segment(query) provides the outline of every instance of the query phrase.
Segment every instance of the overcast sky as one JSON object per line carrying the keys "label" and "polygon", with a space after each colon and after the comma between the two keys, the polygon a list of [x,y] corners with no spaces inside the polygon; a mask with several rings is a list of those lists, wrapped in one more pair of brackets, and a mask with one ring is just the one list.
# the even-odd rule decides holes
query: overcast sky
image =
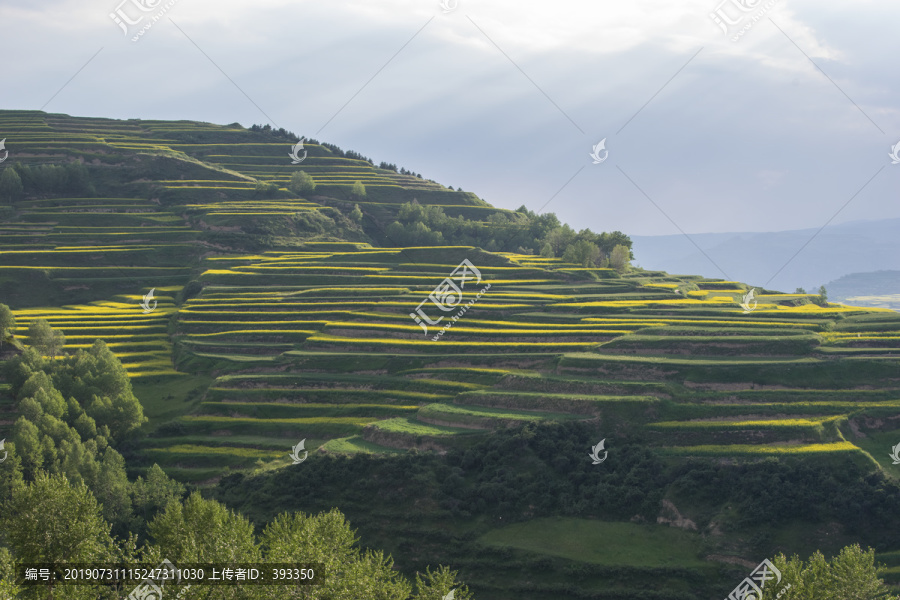
{"label": "overcast sky", "polygon": [[[900,217],[900,168],[887,156],[900,139],[900,81],[896,40],[900,11],[897,1],[693,0],[492,1],[450,0],[444,12],[439,0],[71,0],[31,2],[0,0],[0,38],[3,42],[0,106],[96,117],[199,120],[217,123],[267,123],[403,166],[446,185],[461,186],[499,207],[552,211],[577,229],[620,230],[634,235],[796,229],[854,220]],[[606,137],[605,161],[595,165],[589,155],[593,145]],[[734,22],[727,35],[710,15],[718,10],[719,17]],[[135,42],[131,38],[162,11],[166,12]],[[110,15],[136,22],[123,31]]]}

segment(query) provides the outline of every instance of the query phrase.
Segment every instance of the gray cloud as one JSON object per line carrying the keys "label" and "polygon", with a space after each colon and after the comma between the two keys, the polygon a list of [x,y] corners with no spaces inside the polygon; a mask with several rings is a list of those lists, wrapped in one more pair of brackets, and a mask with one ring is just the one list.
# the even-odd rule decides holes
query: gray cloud
{"label": "gray cloud", "polygon": [[[460,2],[456,11],[442,15],[437,1],[333,2],[258,2],[180,0],[135,44],[108,17],[120,1],[60,1],[27,7],[0,0],[0,34],[16,55],[6,57],[1,96],[5,108],[40,108],[101,46],[103,50],[45,109],[52,112],[117,118],[190,119],[248,125],[272,120],[275,125],[399,164],[445,184],[463,187],[502,207],[539,209],[558,192],[547,208],[574,226],[647,235],[678,232],[620,171],[624,171],[685,231],[777,230],[821,226],[882,166],[892,167],[886,153],[900,137],[899,86],[890,41],[900,8],[888,2],[863,2],[847,5],[780,1],[737,42],[730,42],[709,18],[715,1],[603,3]],[[900,217],[896,191],[900,167],[886,168],[834,221]],[[611,158],[601,165],[590,164],[590,147],[606,136]],[[254,102],[249,101],[179,30],[179,26]],[[701,47],[702,51],[664,89],[658,91]],[[824,69],[834,84],[811,64],[803,51]],[[385,63],[408,41],[408,45],[385,67]]]}

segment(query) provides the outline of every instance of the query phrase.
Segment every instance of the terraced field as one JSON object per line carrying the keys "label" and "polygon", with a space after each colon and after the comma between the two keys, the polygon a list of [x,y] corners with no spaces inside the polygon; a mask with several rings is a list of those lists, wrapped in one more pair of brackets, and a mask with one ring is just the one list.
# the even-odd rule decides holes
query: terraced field
{"label": "terraced field", "polygon": [[[384,455],[466,448],[499,430],[528,423],[587,421],[614,457],[617,437],[640,432],[651,451],[671,465],[696,458],[715,463],[791,455],[811,458],[843,456],[897,477],[887,450],[900,440],[900,315],[892,310],[816,304],[817,297],[757,289],[758,306],[749,313],[740,308],[745,283],[633,270],[624,275],[529,254],[493,253],[469,246],[393,247],[383,231],[405,201],[441,206],[447,215],[486,220],[498,211],[472,195],[339,154],[327,145],[309,140],[303,168],[315,179],[316,191],[303,198],[285,188],[296,169],[285,156],[291,144],[238,127],[182,122],[81,119],[24,111],[0,111],[0,130],[9,132],[10,160],[33,166],[78,160],[90,165],[94,184],[110,193],[69,197],[47,192],[0,208],[0,301],[13,306],[20,341],[32,320],[43,318],[66,334],[68,352],[103,338],[125,365],[152,421],[135,441],[128,465],[135,473],[156,462],[180,480],[209,487],[225,475],[289,467],[291,448],[303,439],[311,462],[335,455]],[[480,281],[456,279],[462,293],[444,300],[455,309],[443,312],[426,299],[467,260],[480,271]],[[513,531],[485,542],[535,551]],[[13,403],[0,383],[0,424],[10,426]],[[158,305],[148,312],[140,302],[152,288]],[[353,197],[349,191],[356,180],[366,185],[366,197]],[[362,224],[348,218],[355,203],[366,213]],[[260,193],[259,183],[275,184],[275,192]],[[416,320],[419,307],[437,322]]]}
{"label": "terraced field", "polygon": [[[183,416],[147,442],[155,461],[159,450],[193,440],[189,452],[172,451],[165,459],[187,476],[195,465],[204,478],[224,448],[247,448],[245,434],[257,437],[256,448],[282,448],[275,464],[289,464],[288,449],[302,438],[310,450],[325,452],[387,452],[407,448],[442,450],[471,442],[493,429],[538,420],[595,419],[600,432],[616,419],[643,424],[667,456],[745,456],[830,452],[867,453],[846,439],[848,420],[898,413],[897,338],[900,321],[891,312],[835,306],[796,305],[797,295],[763,294],[758,309],[747,315],[737,304],[742,288],[723,296],[721,282],[692,279],[701,292],[682,299],[650,277],[569,281],[553,261],[541,272],[516,263],[527,257],[490,255],[471,248],[443,248],[440,260],[433,249],[382,250],[364,246],[311,244],[307,251],[210,258],[200,278],[204,291],[181,306],[174,319],[175,363],[181,371],[217,375],[195,414]],[[477,265],[490,290],[436,342],[409,314],[465,257]],[[461,305],[475,296],[466,289]]]}

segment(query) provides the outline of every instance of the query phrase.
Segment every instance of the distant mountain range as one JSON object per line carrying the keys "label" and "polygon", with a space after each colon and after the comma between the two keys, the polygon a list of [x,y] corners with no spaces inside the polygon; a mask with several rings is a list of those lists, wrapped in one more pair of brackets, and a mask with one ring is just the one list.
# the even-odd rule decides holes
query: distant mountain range
{"label": "distant mountain range", "polygon": [[900,218],[872,221],[856,221],[827,227],[816,236],[817,229],[792,230],[775,232],[702,233],[689,235],[702,252],[683,235],[633,236],[635,263],[646,269],[667,271],[674,274],[701,274],[705,276],[726,278],[769,289],[789,292],[801,286],[811,293],[824,283],[833,302],[856,296],[881,296],[900,292]]}

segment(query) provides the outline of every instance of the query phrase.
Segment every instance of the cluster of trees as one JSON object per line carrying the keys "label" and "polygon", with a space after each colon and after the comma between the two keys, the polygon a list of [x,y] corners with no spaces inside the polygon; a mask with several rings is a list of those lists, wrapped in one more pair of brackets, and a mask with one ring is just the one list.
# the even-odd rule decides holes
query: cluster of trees
{"label": "cluster of trees", "polygon": [[[103,341],[97,340],[91,348],[57,360],[32,346],[3,365],[3,375],[18,403],[19,416],[4,450],[9,454],[0,464],[0,598],[64,598],[76,600],[120,599],[135,586],[56,586],[18,587],[14,571],[16,563],[40,562],[61,565],[74,562],[159,564],[164,558],[176,563],[316,562],[323,582],[315,587],[269,586],[226,587],[182,586],[177,595],[184,600],[209,598],[212,589],[217,599],[270,600],[289,598],[352,600],[359,598],[429,600],[442,597],[454,588],[456,599],[471,600],[469,590],[457,582],[457,573],[443,567],[416,575],[414,583],[397,572],[389,555],[358,547],[354,531],[341,513],[334,509],[314,516],[300,513],[279,515],[257,535],[249,519],[196,492],[185,498],[185,486],[169,478],[156,464],[134,481],[128,481],[123,457],[114,447],[146,421],[125,369]],[[44,322],[29,328],[31,343],[65,338]],[[15,327],[14,319],[3,319],[4,328]],[[0,318],[10,311],[0,304]]]}
{"label": "cluster of trees", "polygon": [[[351,458],[324,456],[304,463],[304,468],[273,474],[267,471],[250,479],[239,473],[222,479],[215,493],[218,499],[253,513],[260,520],[268,520],[277,512],[289,507],[342,505],[347,510],[367,511],[381,504],[399,509],[403,513],[437,502],[446,515],[461,517],[486,516],[510,522],[545,516],[565,516],[628,520],[638,514],[654,522],[667,484],[663,463],[641,443],[623,442],[616,446],[616,462],[606,461],[602,470],[595,468],[587,456],[590,446],[597,443],[595,424],[578,422],[547,425],[530,425],[497,432],[464,450],[449,450],[446,455],[406,454],[383,460],[362,456]],[[351,490],[345,481],[355,481]]]}
{"label": "cluster of trees", "polygon": [[8,337],[11,337],[16,327],[16,320],[14,315],[7,305],[0,303],[0,352],[3,348],[3,345]]}
{"label": "cluster of trees", "polygon": [[294,143],[301,138],[296,134],[283,128],[274,129],[270,124],[259,125],[261,124],[253,124],[248,130],[258,133],[262,133],[272,137],[290,141]]}
{"label": "cluster of trees", "polygon": [[[586,458],[590,447],[596,443],[596,424],[577,422],[523,426],[499,431],[463,450],[449,450],[446,455],[405,455],[389,459],[322,457],[306,462],[302,470],[257,475],[249,482],[242,474],[222,478],[215,496],[227,503],[256,513],[262,519],[271,518],[273,511],[286,509],[285,502],[309,507],[326,498],[328,503],[339,503],[353,519],[367,518],[373,506],[390,506],[404,514],[435,501],[448,516],[502,518],[503,523],[539,517],[563,516],[629,521],[637,515],[654,523],[665,493],[700,506],[734,506],[735,527],[752,528],[762,523],[776,525],[798,520],[814,523],[839,523],[865,544],[896,546],[900,537],[900,485],[849,460],[838,467],[796,459],[774,459],[733,466],[694,460],[669,470],[640,437],[617,436],[614,452],[599,470]],[[352,491],[346,488],[345,481],[355,481]]]}
{"label": "cluster of trees", "polygon": [[315,190],[316,186],[315,182],[309,174],[301,170],[293,174],[287,188],[296,194],[306,196],[310,195]]}
{"label": "cluster of trees", "polygon": [[850,599],[871,600],[898,600],[898,596],[889,593],[889,589],[878,576],[873,549],[864,550],[858,544],[844,547],[830,562],[819,550],[806,561],[795,555],[788,559],[782,554],[775,556],[772,562],[782,575],[782,581],[776,585],[775,579],[767,582],[763,589],[762,600],[804,600],[808,599],[823,600],[846,600]]}
{"label": "cluster of trees", "polygon": [[146,525],[147,539],[129,533],[123,539],[114,535],[104,515],[104,506],[85,484],[70,482],[65,475],[40,472],[31,483],[17,483],[9,499],[0,505],[0,530],[7,547],[0,547],[0,598],[65,598],[69,600],[116,600],[131,592],[137,585],[57,585],[19,588],[14,575],[14,563],[40,562],[61,565],[69,563],[159,564],[165,559],[177,566],[189,563],[315,563],[318,585],[303,587],[293,585],[249,586],[192,586],[171,582],[163,585],[167,597],[196,600],[213,597],[224,600],[280,600],[292,598],[314,600],[356,600],[360,598],[375,600],[431,600],[444,597],[453,588],[457,600],[471,600],[470,592],[456,580],[457,573],[445,567],[416,574],[415,585],[393,568],[393,560],[382,552],[357,547],[355,534],[342,514],[335,509],[316,515],[282,513],[257,535],[249,519],[195,492],[186,498],[172,497]]}
{"label": "cluster of trees", "polygon": [[681,498],[701,504],[732,504],[740,517],[737,526],[751,527],[760,523],[776,525],[797,519],[812,522],[839,522],[867,543],[896,545],[900,539],[900,521],[895,516],[900,513],[900,485],[879,473],[870,473],[863,467],[849,460],[838,469],[833,465],[817,464],[807,461],[770,458],[759,462],[736,465],[713,464],[706,461],[688,461],[674,471],[671,477],[673,491]]}
{"label": "cluster of trees", "polygon": [[[251,131],[266,134],[274,138],[295,143],[302,137],[283,128],[274,129],[271,125],[267,124],[262,125],[254,124],[248,129]],[[345,151],[336,145],[325,142],[320,142],[312,137],[304,141],[316,145],[320,145],[331,151],[334,155],[347,158],[364,161],[374,166],[372,159],[352,150]]]}
{"label": "cluster of trees", "polygon": [[26,164],[17,163],[5,168],[0,175],[0,202],[10,202],[20,199],[26,194],[40,195],[45,194],[65,194],[75,196],[91,195],[96,193],[88,170],[83,163],[77,161],[61,165],[40,165],[30,166]]}
{"label": "cluster of trees", "polygon": [[125,460],[113,447],[146,421],[140,403],[133,393],[127,374],[119,361],[103,342],[98,340],[91,348],[57,360],[44,358],[33,346],[4,365],[4,378],[11,384],[11,392],[16,399],[19,416],[13,425],[9,446],[9,457],[2,466],[11,478],[4,481],[4,494],[18,481],[32,481],[42,472],[63,475],[72,483],[84,483],[102,503],[104,517],[120,531],[135,530],[135,510],[144,513],[165,500],[157,497],[158,492],[174,488],[161,471],[152,473],[147,481],[129,482],[125,470]]}
{"label": "cluster of trees", "polygon": [[588,267],[612,267],[623,271],[633,258],[631,239],[621,232],[595,233],[588,228],[577,232],[566,224],[562,224],[553,212],[539,215],[522,206],[511,214],[498,212],[489,216],[486,222],[467,219],[461,215],[454,218],[446,215],[442,207],[433,205],[423,206],[414,200],[401,206],[397,219],[385,229],[390,241],[400,246],[415,245],[468,245],[479,246],[490,251],[518,252],[532,254],[539,252],[544,257],[560,257],[564,260]]}
{"label": "cluster of trees", "polygon": [[382,161],[379,165],[379,168],[387,170],[391,170],[395,172],[399,172],[399,174],[413,176],[422,179],[422,175],[411,171],[404,168],[398,168],[396,164]]}
{"label": "cluster of trees", "polygon": [[[819,299],[817,303],[821,305],[827,305],[828,297],[826,287],[823,285],[821,285],[818,290]],[[796,294],[807,294],[807,291],[801,287],[797,287],[795,291]]]}

